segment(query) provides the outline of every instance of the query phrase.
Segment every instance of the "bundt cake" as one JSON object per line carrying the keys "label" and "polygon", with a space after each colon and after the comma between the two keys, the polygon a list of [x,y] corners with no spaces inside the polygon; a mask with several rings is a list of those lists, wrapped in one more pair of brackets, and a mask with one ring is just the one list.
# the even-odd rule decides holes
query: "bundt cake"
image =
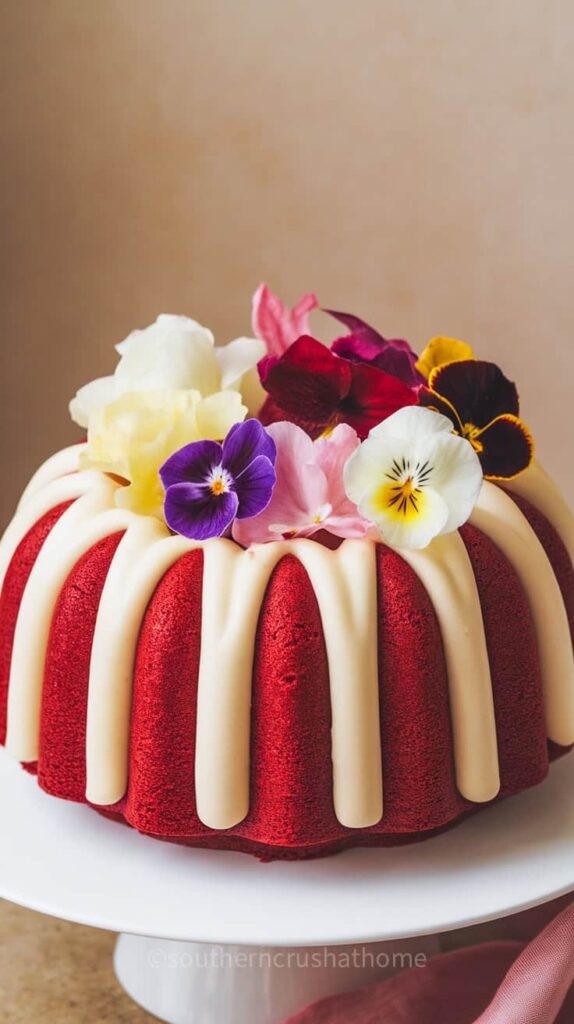
{"label": "bundt cake", "polygon": [[[532,440],[519,415],[514,386],[459,341],[434,338],[418,361],[404,341],[387,341],[356,318],[337,314],[352,332],[328,348],[305,336],[313,296],[289,312],[263,287],[255,297],[254,338],[235,341],[233,379],[204,328],[183,318],[163,318],[120,345],[120,372],[78,393],[71,410],[89,437],[50,458],[31,481],[0,545],[0,740],[49,794],[86,804],[151,836],[192,846],[244,851],[265,859],[314,857],[361,845],[382,846],[421,840],[489,803],[540,783],[551,761],[574,745],[574,666],[570,631],[574,620],[574,531],[569,511],[556,486],[532,457]],[[205,385],[206,365],[216,353],[212,384]]]}

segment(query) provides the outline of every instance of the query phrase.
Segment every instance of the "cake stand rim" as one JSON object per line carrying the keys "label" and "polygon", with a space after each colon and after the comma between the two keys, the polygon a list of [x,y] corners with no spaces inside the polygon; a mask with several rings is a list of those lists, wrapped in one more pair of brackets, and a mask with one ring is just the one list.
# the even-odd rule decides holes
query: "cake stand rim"
{"label": "cake stand rim", "polygon": [[555,764],[544,783],[467,819],[454,829],[419,844],[388,849],[360,848],[317,860],[261,863],[244,854],[193,849],[155,841],[97,815],[89,808],[50,797],[0,749],[0,811],[5,829],[0,851],[0,897],[30,909],[73,922],[113,931],[186,942],[273,947],[349,945],[405,939],[479,924],[529,909],[574,890],[574,801],[568,799],[574,779],[574,755]]}

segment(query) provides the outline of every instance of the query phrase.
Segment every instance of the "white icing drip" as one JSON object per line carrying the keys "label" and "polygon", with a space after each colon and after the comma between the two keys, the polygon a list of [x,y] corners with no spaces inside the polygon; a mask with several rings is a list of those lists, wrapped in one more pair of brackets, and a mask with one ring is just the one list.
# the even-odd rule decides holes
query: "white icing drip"
{"label": "white icing drip", "polygon": [[574,518],[567,503],[556,484],[539,463],[533,463],[526,471],[515,478],[506,482],[500,482],[505,489],[519,496],[523,497],[542,513],[554,528],[562,540],[569,554],[570,558],[574,563]]}
{"label": "white icing drip", "polygon": [[283,556],[292,552],[306,568],[316,593],[321,613],[330,668],[333,727],[334,802],[338,819],[349,827],[363,827],[378,822],[383,814],[378,688],[375,548],[371,543],[352,542],[333,553],[309,541],[275,543],[244,550],[228,540],[213,540],[202,546],[176,537],[152,543],[161,525],[148,537],[142,529],[138,538],[131,538],[131,526],[114,558],[102,596],[92,651],[87,742],[88,799],[95,804],[113,804],[124,795],[127,783],[129,743],[129,713],[134,659],[142,617],[160,579],[181,555],[200,546],[204,551],[201,652],[198,695],[195,780],[198,814],[203,823],[216,830],[232,827],[247,815],[249,808],[250,716],[252,674],[256,631],[264,595],[273,570]]}
{"label": "white icing drip", "polygon": [[51,624],[57,600],[68,576],[82,555],[107,534],[108,528],[106,517],[109,513],[97,515],[112,504],[116,485],[98,473],[89,490],[62,515],[48,536],[33,567],[23,594],[16,626],[12,653],[9,691],[6,748],[19,761],[30,762],[38,759],[41,700],[45,660]]}
{"label": "white icing drip", "polygon": [[19,508],[0,541],[0,591],[1,591],[8,568],[19,545],[34,526],[49,512],[61,504],[75,500],[90,491],[100,480],[101,474],[95,471],[88,471],[51,481]]}
{"label": "white icing drip", "polygon": [[126,514],[127,531],[120,543],[112,561],[101,598],[92,647],[87,718],[87,800],[98,805],[113,804],[123,797],[127,789],[133,671],[140,629],[148,605],[158,584],[167,571],[182,555],[198,546],[180,537],[171,537],[166,527],[157,520]]}
{"label": "white icing drip", "polygon": [[[377,636],[376,549],[371,542],[347,541],[335,552],[308,540],[286,541],[244,549],[224,539],[202,545],[171,536],[161,523],[114,508],[115,483],[98,472],[76,473],[80,445],[56,455],[34,477],[0,545],[0,586],[19,543],[45,513],[64,502],[75,501],[53,528],[38,557],[25,590],[16,627],[9,692],[7,747],[21,761],[36,761],[45,654],[56,601],[68,575],[86,552],[105,536],[125,531],[111,564],[100,602],[92,649],[87,720],[87,798],[95,804],[113,804],[126,793],[133,667],[141,624],[150,599],[163,576],[182,555],[199,547],[204,549],[203,603],[196,758],[197,807],[201,820],[212,829],[230,828],[247,816],[249,805],[250,708],[254,645],[262,601],[273,569],[284,556],[292,553],[305,567],[317,597],[329,661],[335,813],[342,824],[355,829],[378,823],[384,810],[380,739]],[[457,783],[464,797],[477,803],[494,798],[499,787],[495,721],[487,652],[479,600],[471,564],[459,534],[438,538],[424,551],[400,551],[429,591],[441,629],[448,672]],[[530,602],[537,633],[544,683],[549,736],[562,744],[574,743],[574,678],[565,611],[556,580],[541,545],[516,506],[498,488],[485,484],[472,521],[500,547],[517,570]],[[524,495],[543,511],[566,541],[563,511],[553,518],[538,496],[541,477],[522,477]]]}
{"label": "white icing drip", "polygon": [[491,483],[485,481],[470,521],[496,544],[511,563],[519,578],[529,603],[537,640],[544,693],[547,733],[551,740],[565,746],[574,743],[574,661],[568,620],[561,592],[552,568],[541,543],[525,517],[507,494]]}
{"label": "white icing drip", "polygon": [[21,497],[18,507],[19,510],[33,497],[49,483],[60,478],[78,471],[80,453],[87,448],[87,443],[83,442],[64,449],[54,454],[38,469],[29,482]]}
{"label": "white icing drip", "polygon": [[262,601],[273,569],[285,555],[294,554],[307,570],[319,605],[329,664],[332,717],[332,747],[335,814],[343,826],[360,829],[379,822],[383,809],[378,687],[376,575],[376,549],[371,542],[347,541],[335,552],[310,541],[300,540],[254,546],[245,551],[228,541],[209,542],[205,547],[201,658],[197,709],[196,792],[198,816],[213,829],[231,828],[248,814],[249,801],[250,702],[255,638]]}
{"label": "white icing drip", "polygon": [[195,773],[197,813],[202,822],[212,829],[227,829],[243,820],[249,811],[250,729],[252,671],[257,623],[267,583],[280,556],[274,544],[258,546],[244,551],[228,540],[205,545],[202,609],[201,654],[198,686]]}
{"label": "white icing drip", "polygon": [[399,554],[413,569],[424,585],[434,606],[442,637],[448,677],[457,787],[465,798],[474,802],[487,802],[496,796],[500,787],[496,726],[489,662],[480,602],[472,565],[462,538],[457,532],[435,538],[424,550],[400,550]]}
{"label": "white icing drip", "polygon": [[379,695],[376,547],[371,541],[346,540],[334,553],[311,541],[305,542],[304,555],[298,554],[309,575],[320,609],[329,666],[332,721],[334,803],[337,819],[348,828],[364,828],[379,822],[383,814],[383,784]]}

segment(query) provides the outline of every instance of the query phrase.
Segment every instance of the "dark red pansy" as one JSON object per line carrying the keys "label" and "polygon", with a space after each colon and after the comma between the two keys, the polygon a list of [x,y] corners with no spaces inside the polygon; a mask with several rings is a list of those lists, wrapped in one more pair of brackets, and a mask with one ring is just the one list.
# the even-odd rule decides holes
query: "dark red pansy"
{"label": "dark red pansy", "polygon": [[372,365],[397,378],[410,387],[416,387],[425,381],[416,368],[417,356],[406,341],[401,339],[388,339],[362,320],[352,315],[332,310],[324,310],[349,328],[351,333],[336,340],[330,349],[338,355],[354,362],[362,362]]}
{"label": "dark red pansy", "polygon": [[507,479],[520,473],[530,465],[534,454],[534,442],[527,427],[516,416],[503,414],[495,419],[479,433],[478,438],[483,450],[479,454],[485,477],[489,479]]}
{"label": "dark red pansy", "polygon": [[468,439],[479,456],[485,477],[489,479],[509,479],[524,471],[531,463],[534,452],[534,444],[529,429],[519,418],[519,399],[515,384],[506,377],[495,363],[473,360],[462,360],[439,366],[431,371],[427,385],[419,389],[419,403],[446,415],[451,421],[456,432]]}
{"label": "dark red pansy", "polygon": [[355,429],[360,438],[365,438],[371,429],[400,408],[418,403],[417,396],[408,386],[374,366],[359,362],[352,362],[334,353],[312,337],[302,336],[279,358],[268,357],[260,362],[259,371],[262,384],[270,397],[260,413],[260,419],[266,424],[283,419],[293,422],[304,428],[313,438],[340,423],[347,423]]}

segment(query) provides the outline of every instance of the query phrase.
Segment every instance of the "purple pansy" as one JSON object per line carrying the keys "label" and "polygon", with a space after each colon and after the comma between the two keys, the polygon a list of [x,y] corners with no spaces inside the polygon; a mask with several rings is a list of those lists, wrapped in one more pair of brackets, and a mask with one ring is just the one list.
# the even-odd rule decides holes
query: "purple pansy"
{"label": "purple pansy", "polygon": [[171,456],[161,468],[160,475],[166,492],[165,501],[166,522],[173,531],[194,540],[203,540],[224,535],[235,519],[246,519],[257,515],[265,509],[270,501],[276,479],[275,469],[276,445],[259,421],[251,419],[231,427],[222,445],[215,441],[201,441],[190,443]]}
{"label": "purple pansy", "polygon": [[417,387],[424,382],[424,378],[418,372],[415,365],[418,357],[405,340],[399,339],[386,339],[373,328],[357,317],[352,315],[331,310],[324,311],[345,325],[352,333],[336,340],[330,348],[335,354],[350,361],[370,364],[398,379],[412,388]]}

